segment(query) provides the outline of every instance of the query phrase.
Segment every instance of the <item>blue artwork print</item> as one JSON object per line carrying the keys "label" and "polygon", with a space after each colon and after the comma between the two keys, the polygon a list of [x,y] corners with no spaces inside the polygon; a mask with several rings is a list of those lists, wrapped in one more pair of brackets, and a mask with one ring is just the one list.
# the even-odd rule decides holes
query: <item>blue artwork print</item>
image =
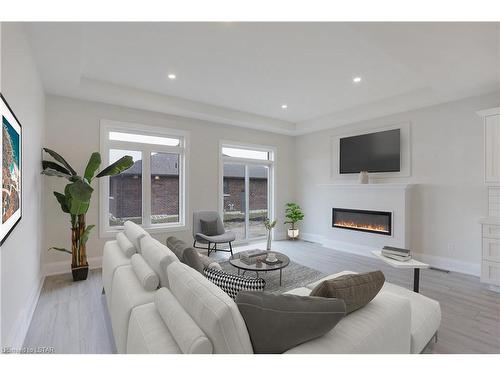
{"label": "blue artwork print", "polygon": [[2,115],[2,151],[3,155],[2,172],[2,223],[5,223],[20,207],[20,196],[21,192],[20,188],[20,135],[12,126],[6,118]]}

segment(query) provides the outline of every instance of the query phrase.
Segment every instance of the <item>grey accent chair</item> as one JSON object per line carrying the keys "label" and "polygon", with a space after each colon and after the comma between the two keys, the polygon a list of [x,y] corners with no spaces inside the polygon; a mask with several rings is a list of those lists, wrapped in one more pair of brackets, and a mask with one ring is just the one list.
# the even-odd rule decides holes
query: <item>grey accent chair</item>
{"label": "grey accent chair", "polygon": [[[218,213],[214,211],[197,211],[193,213],[193,236],[194,240],[193,247],[201,249],[205,249],[208,251],[207,255],[209,256],[212,251],[218,251],[230,252],[233,257],[232,242],[237,238],[233,232],[225,230],[223,223]],[[217,220],[217,235],[209,236],[202,233],[200,220],[210,221]],[[223,244],[228,242],[229,246],[229,250],[216,249],[218,244]],[[197,246],[197,242],[206,246],[207,247]]]}

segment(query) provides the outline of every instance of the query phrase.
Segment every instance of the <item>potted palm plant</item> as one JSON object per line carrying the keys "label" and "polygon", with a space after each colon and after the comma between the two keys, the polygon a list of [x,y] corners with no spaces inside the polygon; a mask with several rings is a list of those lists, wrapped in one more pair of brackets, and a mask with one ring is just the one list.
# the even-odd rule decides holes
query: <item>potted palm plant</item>
{"label": "potted palm plant", "polygon": [[63,157],[54,151],[47,148],[42,149],[55,160],[42,160],[42,174],[49,176],[54,176],[64,178],[70,182],[66,185],[63,193],[59,192],[52,192],[61,206],[62,211],[70,216],[71,228],[71,251],[65,248],[57,247],[52,247],[48,250],[55,250],[71,254],[72,258],[71,267],[74,281],[85,280],[88,274],[88,265],[86,251],[86,245],[91,231],[95,225],[87,225],[85,218],[90,205],[91,196],[94,190],[91,185],[94,178],[98,178],[117,175],[131,167],[133,164],[132,156],[124,156],[95,175],[101,164],[101,155],[97,152],[93,152],[88,162],[83,176],[80,176]]}
{"label": "potted palm plant", "polygon": [[295,203],[286,203],[285,215],[286,219],[285,224],[291,224],[291,228],[288,229],[288,236],[293,240],[297,239],[299,235],[299,229],[295,227],[296,223],[304,219],[304,214],[301,209],[299,205]]}

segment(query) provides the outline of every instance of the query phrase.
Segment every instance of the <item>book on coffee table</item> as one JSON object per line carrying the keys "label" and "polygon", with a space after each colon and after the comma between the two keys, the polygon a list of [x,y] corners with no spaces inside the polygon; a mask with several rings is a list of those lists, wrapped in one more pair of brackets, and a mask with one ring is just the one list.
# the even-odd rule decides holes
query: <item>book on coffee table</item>
{"label": "book on coffee table", "polygon": [[240,261],[246,264],[254,264],[259,256],[263,256],[267,254],[266,250],[255,249],[257,250],[250,250],[241,252],[239,257]]}

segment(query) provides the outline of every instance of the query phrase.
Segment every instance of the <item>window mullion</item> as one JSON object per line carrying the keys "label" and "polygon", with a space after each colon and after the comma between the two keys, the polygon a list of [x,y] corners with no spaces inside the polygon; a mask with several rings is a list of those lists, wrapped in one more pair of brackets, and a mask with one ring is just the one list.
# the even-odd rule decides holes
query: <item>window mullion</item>
{"label": "window mullion", "polygon": [[250,208],[249,201],[250,196],[249,187],[249,168],[248,164],[245,164],[245,239],[249,239],[249,223],[250,215],[249,206]]}
{"label": "window mullion", "polygon": [[143,195],[142,193],[143,201],[143,225],[147,227],[151,227],[151,203],[152,205],[151,198],[151,152],[148,147],[144,147],[146,148],[142,151],[143,169],[142,173],[143,179],[143,184],[142,182],[143,190]]}
{"label": "window mullion", "polygon": [[185,224],[184,223],[185,213],[186,208],[185,193],[186,180],[185,179],[186,177],[184,173],[184,168],[185,164],[184,156],[183,154],[179,154],[179,223]]}

